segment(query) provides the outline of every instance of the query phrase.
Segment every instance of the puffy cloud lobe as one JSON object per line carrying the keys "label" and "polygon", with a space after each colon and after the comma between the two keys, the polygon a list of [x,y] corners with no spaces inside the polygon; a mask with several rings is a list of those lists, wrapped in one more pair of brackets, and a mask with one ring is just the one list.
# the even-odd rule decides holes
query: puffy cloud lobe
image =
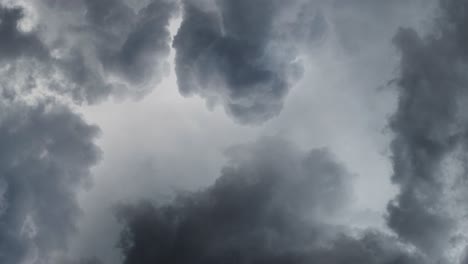
{"label": "puffy cloud lobe", "polygon": [[[298,0],[288,2],[273,0],[249,1],[245,0],[195,1],[182,1],[184,11],[182,24],[175,38],[173,45],[176,50],[176,70],[180,92],[184,95],[200,95],[210,103],[221,103],[227,112],[240,122],[249,124],[266,121],[279,113],[282,108],[283,100],[289,89],[300,77],[302,71],[300,63],[296,61],[298,54],[296,45],[303,36],[311,36],[306,40],[311,40],[321,33],[324,25],[318,15],[314,17],[313,13],[305,15],[293,7],[304,7],[301,11],[312,9],[314,1],[307,5]],[[286,19],[285,17],[296,15],[297,20]]]}
{"label": "puffy cloud lobe", "polygon": [[338,214],[345,205],[350,193],[349,186],[350,176],[342,166],[335,162],[330,154],[325,150],[321,149],[303,153],[287,142],[271,138],[262,140],[252,145],[245,145],[234,148],[231,152],[231,161],[222,171],[221,177],[211,187],[199,192],[182,195],[169,204],[157,206],[144,202],[136,206],[122,206],[118,214],[124,225],[121,241],[125,264],[166,263],[331,263],[399,263],[422,263],[420,258],[405,251],[395,239],[370,230],[359,237],[353,237],[342,234],[343,229],[325,222]]}
{"label": "puffy cloud lobe", "polygon": [[65,73],[78,85],[73,87],[72,92],[76,98],[87,97],[87,101],[92,101],[109,93],[128,94],[139,97],[145,94],[159,82],[168,66],[166,60],[170,50],[169,20],[177,9],[176,1],[167,0],[155,0],[136,12],[123,1],[86,1],[84,5],[86,24],[77,26],[75,33],[83,37],[79,41],[71,44],[70,50],[70,56],[58,62],[69,70]]}
{"label": "puffy cloud lobe", "polygon": [[[398,80],[399,92],[398,108],[391,121],[391,127],[395,134],[395,138],[392,144],[394,175],[393,179],[400,187],[401,193],[389,206],[388,223],[401,237],[413,243],[436,260],[444,259],[454,240],[458,235],[458,219],[450,209],[456,203],[455,199],[447,198],[447,194],[465,186],[461,181],[450,182],[450,177],[455,178],[460,177],[444,169],[443,164],[460,150],[465,151],[468,120],[463,115],[463,105],[466,101],[466,90],[468,83],[466,76],[467,62],[466,29],[468,18],[463,10],[468,9],[468,1],[441,0],[440,15],[433,33],[422,39],[413,29],[400,29],[394,40],[401,53],[401,72]],[[456,205],[460,216],[467,209],[462,206]]]}
{"label": "puffy cloud lobe", "polygon": [[[21,54],[34,58],[40,55],[44,59],[36,74],[49,89],[69,95],[78,102],[96,103],[110,95],[141,97],[150,91],[161,79],[168,69],[167,59],[170,49],[169,21],[178,12],[178,2],[173,0],[151,0],[144,4],[129,0],[113,0],[93,1],[89,0],[69,1],[41,0],[37,1],[25,1],[25,5],[9,6],[18,13],[4,25],[8,28],[2,32],[5,40],[0,48],[0,55],[11,64],[15,64],[17,56]],[[312,40],[323,32],[325,23],[315,10],[315,1],[296,0],[287,4],[282,1],[263,1],[259,4],[248,1],[216,1],[211,11],[203,7],[204,0],[183,1],[185,13],[182,26],[174,45],[177,50],[177,70],[180,90],[184,95],[199,94],[210,102],[221,102],[229,113],[242,123],[262,122],[279,113],[282,107],[282,102],[289,89],[297,80],[301,73],[300,63],[296,62],[298,44]],[[18,22],[22,19],[29,19],[23,9],[32,10],[33,30],[27,33],[18,31]],[[269,12],[259,12],[258,7],[265,7]]]}
{"label": "puffy cloud lobe", "polygon": [[170,20],[177,11],[177,2],[169,0],[153,0],[140,9],[129,6],[132,2],[121,0],[90,1],[86,0],[74,1],[63,1],[41,0],[26,3],[36,18],[34,29],[30,32],[22,32],[18,30],[18,22],[25,17],[24,13],[25,6],[15,6],[3,7],[6,11],[0,12],[6,19],[0,26],[3,41],[0,45],[0,58],[14,65],[18,56],[34,58],[40,56],[44,58],[40,70],[44,68],[52,70],[53,74],[43,73],[38,77],[48,81],[48,88],[71,96],[78,102],[94,103],[111,95],[141,97],[152,89],[161,79],[167,70],[167,57],[170,51],[170,36],[168,27]]}
{"label": "puffy cloud lobe", "polygon": [[0,262],[7,264],[24,263],[21,261],[46,262],[50,254],[65,247],[70,234],[74,231],[76,219],[80,212],[75,196],[78,189],[82,187],[89,180],[90,168],[98,160],[100,153],[93,141],[99,131],[96,127],[87,124],[77,115],[64,106],[48,100],[33,105],[20,102],[16,100],[12,101],[5,100],[0,103],[0,199],[1,203],[0,218]]}

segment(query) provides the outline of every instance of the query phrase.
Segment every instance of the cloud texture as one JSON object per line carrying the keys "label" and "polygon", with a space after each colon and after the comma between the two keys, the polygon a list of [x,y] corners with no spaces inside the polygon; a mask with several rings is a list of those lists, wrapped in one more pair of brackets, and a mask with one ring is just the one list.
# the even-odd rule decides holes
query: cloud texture
{"label": "cloud texture", "polygon": [[466,220],[466,206],[458,202],[465,199],[463,191],[465,187],[466,168],[463,164],[466,160],[467,119],[465,115],[467,94],[466,89],[468,84],[466,76],[467,63],[466,28],[468,20],[465,11],[468,7],[468,1],[442,0],[433,31],[423,38],[412,29],[401,29],[395,37],[394,41],[401,53],[400,77],[398,78],[399,94],[398,109],[391,121],[391,127],[396,137],[392,144],[394,173],[393,180],[401,188],[401,193],[389,206],[388,223],[401,237],[413,243],[436,261],[449,261],[447,253],[458,245],[457,240],[464,238],[463,224]]}
{"label": "cloud texture", "polygon": [[[220,103],[233,118],[242,123],[263,122],[278,114],[282,109],[283,101],[289,90],[300,78],[302,71],[301,64],[298,59],[301,38],[312,41],[323,33],[325,23],[313,7],[314,1],[295,1],[262,0],[253,2],[245,0],[195,1],[183,0],[183,21],[172,46],[176,49],[176,70],[180,92],[184,95],[196,94],[206,99],[208,104]],[[304,10],[311,11],[304,15]]]}
{"label": "cloud texture", "polygon": [[[86,0],[74,1],[63,1],[41,0],[39,1],[11,1],[1,6],[2,23],[0,27],[0,36],[2,40],[0,47],[0,62],[12,67],[25,60],[29,63],[39,62],[36,69],[30,69],[37,79],[41,80],[45,88],[70,96],[77,102],[95,103],[111,95],[119,97],[128,96],[139,98],[148,93],[158,83],[168,70],[167,58],[170,50],[169,22],[177,10],[177,2],[169,0],[152,0],[141,6],[132,7],[133,2],[117,0],[91,1]],[[25,66],[17,67],[16,71],[25,71]]]}
{"label": "cloud texture", "polygon": [[77,191],[89,181],[90,167],[96,163],[100,155],[98,148],[93,142],[98,132],[98,128],[85,123],[80,116],[69,110],[66,106],[50,101],[37,102],[32,105],[16,101],[1,101],[0,106],[0,248],[0,262],[8,264],[13,263],[47,263],[54,251],[63,249],[74,231],[77,218],[80,212],[75,197]]}
{"label": "cloud texture", "polygon": [[[468,0],[439,0],[436,18],[425,34],[411,28],[400,28],[392,40],[400,55],[397,77],[393,83],[397,88],[396,110],[388,122],[394,137],[390,147],[393,177],[398,193],[386,208],[387,230],[358,229],[348,222],[353,202],[354,177],[327,147],[306,151],[290,142],[300,141],[279,136],[264,137],[283,133],[263,123],[280,114],[292,88],[300,84],[309,67],[321,67],[320,63],[310,63],[319,52],[343,53],[329,56],[351,66],[356,61],[374,63],[377,70],[388,64],[359,57],[372,56],[380,51],[381,39],[394,34],[393,27],[414,13],[403,14],[407,6],[418,1],[322,0],[82,0],[70,1],[48,0],[0,0],[0,264],[99,264],[101,260],[85,254],[78,258],[68,255],[68,245],[76,231],[81,211],[77,196],[91,181],[91,169],[102,157],[96,139],[100,130],[77,113],[82,105],[97,104],[109,98],[141,98],[151,92],[170,71],[170,55],[173,50],[175,76],[172,85],[183,96],[199,96],[208,107],[220,105],[236,125],[256,125],[258,141],[230,148],[218,179],[211,186],[178,194],[172,201],[120,205],[116,213],[123,228],[118,246],[124,264],[169,263],[181,264],[190,263],[300,264],[305,263],[338,264],[435,264],[468,263],[467,180],[468,95],[466,91],[468,62]],[[209,135],[194,117],[178,127]],[[170,166],[181,166],[177,150],[160,159],[174,161]],[[184,131],[176,133],[184,144],[192,144],[193,137]],[[298,117],[287,122],[300,123],[310,131],[320,121],[307,125]],[[297,107],[289,112],[297,113],[319,108]],[[330,45],[329,49],[312,50],[317,43]],[[318,82],[301,84],[302,89],[320,86]],[[177,33],[171,26],[175,20],[181,22]],[[193,166],[212,166],[193,162]],[[362,73],[366,68],[350,72]],[[149,118],[150,123],[163,124]]]}
{"label": "cloud texture", "polygon": [[304,153],[289,143],[276,138],[267,138],[253,144],[240,146],[231,149],[230,164],[223,168],[220,178],[213,185],[202,191],[179,196],[174,202],[159,206],[143,203],[137,206],[123,206],[118,213],[125,225],[120,244],[125,256],[125,264],[141,263],[320,263],[400,263],[422,263],[419,257],[404,249],[395,238],[371,231],[366,231],[355,238],[347,235],[344,228],[333,224],[333,220],[346,205],[351,194],[349,183],[352,177],[333,157],[327,150],[319,149]]}

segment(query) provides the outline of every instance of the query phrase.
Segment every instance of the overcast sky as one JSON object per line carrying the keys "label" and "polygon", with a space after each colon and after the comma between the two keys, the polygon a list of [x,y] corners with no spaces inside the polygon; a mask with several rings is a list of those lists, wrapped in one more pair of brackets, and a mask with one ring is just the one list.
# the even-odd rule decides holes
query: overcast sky
{"label": "overcast sky", "polygon": [[468,177],[466,164],[468,157],[468,0],[0,0],[0,264],[140,264],[155,263],[194,264],[362,264],[468,264]]}

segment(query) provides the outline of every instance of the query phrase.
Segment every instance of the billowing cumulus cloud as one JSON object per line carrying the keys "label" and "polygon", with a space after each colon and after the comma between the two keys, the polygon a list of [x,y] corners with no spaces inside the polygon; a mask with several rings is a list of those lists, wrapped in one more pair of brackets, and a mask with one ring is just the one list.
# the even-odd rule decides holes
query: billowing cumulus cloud
{"label": "billowing cumulus cloud", "polygon": [[16,100],[10,101],[3,98],[0,102],[0,262],[5,264],[28,263],[48,263],[48,258],[52,256],[54,251],[63,249],[67,244],[69,237],[73,232],[75,228],[76,219],[80,212],[75,198],[77,190],[82,187],[89,181],[90,167],[95,164],[101,154],[93,142],[98,132],[97,128],[84,122],[79,115],[75,114],[65,106],[48,99],[37,103],[27,103]]}
{"label": "billowing cumulus cloud", "polygon": [[[167,57],[170,51],[170,35],[168,27],[170,20],[177,11],[176,1],[166,0],[152,0],[141,6],[131,1],[115,0],[93,1],[84,0],[76,1],[56,1],[42,0],[38,1],[11,2],[2,5],[0,31],[2,42],[0,46],[0,62],[9,65],[17,65],[18,58],[36,60],[39,56],[42,60],[35,72],[36,78],[41,79],[46,85],[47,89],[69,95],[77,102],[94,103],[110,95],[140,97],[146,94],[157,84],[168,70]],[[26,70],[22,65],[17,71]]]}
{"label": "billowing cumulus cloud", "polygon": [[[88,101],[112,93],[129,94],[135,96],[142,96],[155,86],[161,79],[168,66],[166,60],[170,50],[169,22],[177,7],[174,1],[168,0],[155,0],[137,11],[131,8],[125,1],[85,1],[80,8],[84,13],[84,23],[73,24],[63,30],[71,30],[75,33],[57,41],[62,41],[64,45],[58,44],[58,52],[63,50],[66,55],[58,59],[58,64],[67,69],[66,74],[75,82],[72,92],[76,98],[85,97]],[[52,10],[63,8],[69,13],[68,7],[61,7],[59,3],[47,6]],[[80,38],[74,41],[66,38],[76,38]]]}
{"label": "billowing cumulus cloud", "polygon": [[252,123],[263,122],[278,114],[282,108],[284,98],[290,89],[300,78],[302,69],[298,57],[298,44],[303,40],[312,41],[323,33],[325,23],[313,5],[314,1],[284,1],[272,0],[250,1],[244,0],[238,1],[230,0],[212,1],[194,0],[183,0],[183,22],[175,38],[173,45],[176,50],[176,70],[180,92],[184,95],[198,95],[206,99],[208,104],[221,104],[229,114],[242,123]]}
{"label": "billowing cumulus cloud", "polygon": [[410,264],[421,263],[422,259],[404,248],[395,238],[371,231],[366,231],[358,236],[345,235],[345,229],[333,221],[345,207],[350,196],[350,182],[352,177],[325,149],[318,149],[305,153],[289,143],[275,138],[267,138],[253,144],[239,146],[232,149],[230,162],[222,171],[220,178],[211,186],[199,192],[181,195],[171,203],[159,206],[143,203],[136,206],[124,206],[120,208],[119,215],[125,226],[120,243],[125,257],[124,264],[167,263],[328,263],[332,264],[347,263],[406,263]]}
{"label": "billowing cumulus cloud", "polygon": [[[386,71],[398,57],[389,50],[396,26],[404,24],[413,25],[420,10],[426,15],[432,1],[420,0],[255,0],[0,0],[0,264],[112,264],[122,256],[123,264],[170,263],[216,263],[425,264],[468,263],[467,153],[468,67],[468,0],[441,0],[433,25],[422,34],[419,27],[399,29],[393,41],[401,57],[397,79],[389,84],[397,86],[396,110],[388,124],[394,135],[390,148],[394,182],[399,192],[378,197],[383,205],[392,197],[387,208],[357,208],[378,192],[366,193],[374,184],[362,184],[358,201],[353,200],[353,187],[360,186],[346,168],[362,172],[376,164],[366,164],[366,157],[352,158],[355,146],[373,145],[373,139],[357,139],[340,124],[353,115],[362,120],[348,127],[366,129],[370,118],[386,123],[387,115],[360,113],[372,108],[350,107],[376,98],[366,94],[374,84],[387,82],[386,77],[395,74]],[[99,143],[116,151],[98,171],[108,177],[95,192],[110,192],[91,195],[80,191],[90,184],[91,169],[99,160],[101,153],[95,142],[100,130],[77,113],[85,104],[96,104],[110,97],[140,98],[150,93],[170,71],[169,65],[174,65],[174,74],[164,80],[163,92],[152,94],[145,103],[164,102],[163,106],[151,109],[153,123],[158,124],[157,131],[147,120],[127,123],[132,130],[145,130],[138,139],[121,126],[113,108],[95,108],[102,123],[112,119],[109,140]],[[183,184],[192,191],[176,192],[174,200],[157,200],[170,185],[184,181],[190,172],[195,176]],[[261,140],[230,148],[218,179],[211,185],[198,188],[215,177],[224,160],[216,155],[220,149],[258,136]],[[213,113],[213,120],[193,111],[207,111],[204,105],[222,107],[227,114]],[[281,112],[288,96],[296,85],[294,96],[282,117],[262,126]],[[373,209],[370,223],[379,222],[384,230],[367,229],[365,212]],[[121,227],[109,219],[112,205],[121,202],[117,212]],[[88,206],[89,223],[78,223],[81,205]],[[105,248],[104,244],[117,236],[122,233],[116,249]],[[152,198],[152,202],[131,203],[136,196]],[[177,111],[168,122],[157,122],[159,117]],[[191,158],[199,154],[199,146],[207,147],[208,156]],[[142,101],[119,105],[130,111]],[[135,182],[134,174],[145,174],[144,184]],[[141,168],[132,167],[122,172],[120,162],[137,167],[145,161]],[[302,146],[322,146],[326,147],[303,152]],[[240,128],[212,137],[211,131],[226,131],[230,128]],[[180,99],[179,93],[184,96],[199,96],[202,100]],[[336,160],[329,147],[345,162],[346,167]],[[127,174],[128,180],[119,179],[112,173]],[[360,109],[340,118],[345,109]],[[174,64],[169,63],[171,48],[175,52]],[[126,184],[135,184],[123,192],[117,189]],[[320,112],[331,111],[302,117],[303,112]],[[333,92],[323,92],[332,85],[337,86]],[[369,174],[387,170],[371,168]],[[121,119],[140,119],[131,114]],[[124,138],[130,142],[116,147]],[[175,32],[175,21],[180,23],[180,28]],[[308,107],[313,103],[327,106]],[[74,237],[79,227],[85,229]],[[387,210],[385,218],[378,213]],[[289,142],[304,143],[299,147]]]}
{"label": "billowing cumulus cloud", "polygon": [[468,7],[468,0],[442,0],[440,8],[433,32],[423,38],[411,29],[401,29],[395,37],[394,41],[401,53],[400,76],[398,80],[399,94],[398,108],[391,121],[391,127],[395,134],[395,138],[392,144],[394,174],[393,179],[400,187],[401,193],[389,206],[388,223],[401,237],[413,243],[436,261],[441,261],[449,257],[450,251],[457,247],[458,242],[462,242],[466,232],[463,228],[463,224],[466,220],[466,207],[461,201],[466,199],[465,167],[468,125],[466,115],[467,89],[468,81],[466,73],[468,68],[466,27],[468,26],[468,17],[466,11]]}

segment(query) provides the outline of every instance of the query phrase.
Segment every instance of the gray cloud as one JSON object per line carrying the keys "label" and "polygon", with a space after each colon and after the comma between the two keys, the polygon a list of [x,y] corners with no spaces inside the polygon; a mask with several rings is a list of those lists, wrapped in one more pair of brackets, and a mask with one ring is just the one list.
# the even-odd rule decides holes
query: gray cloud
{"label": "gray cloud", "polygon": [[[446,253],[460,239],[460,225],[465,208],[453,202],[446,192],[467,187],[458,174],[453,183],[447,176],[454,163],[467,161],[461,153],[466,147],[465,93],[466,79],[466,1],[444,0],[434,33],[422,38],[412,29],[402,29],[394,39],[402,54],[398,109],[390,124],[396,136],[392,145],[395,180],[402,192],[388,207],[388,224],[398,234],[398,238],[367,230],[352,236],[346,228],[333,223],[349,199],[349,174],[324,149],[305,153],[286,142],[271,139],[235,148],[230,153],[230,161],[215,184],[202,191],[180,195],[174,202],[156,206],[148,203],[120,208],[120,217],[126,228],[120,243],[127,263],[187,262],[306,263],[429,263],[410,251],[400,240],[413,244],[433,261],[445,260]],[[89,168],[99,157],[93,141],[98,130],[66,107],[50,101],[33,105],[7,101],[16,99],[16,91],[28,92],[38,87],[69,95],[78,102],[94,103],[111,95],[139,97],[147,93],[163,76],[170,47],[168,23],[178,10],[175,0],[129,1],[120,0],[84,1],[27,1],[29,7],[1,7],[0,12],[0,67],[2,95],[6,97],[0,106],[0,262],[16,263],[25,258],[48,258],[49,253],[63,248],[74,228],[79,209],[74,194],[89,176]],[[248,124],[265,122],[280,112],[287,93],[301,77],[301,63],[295,59],[332,25],[339,43],[346,52],[372,57],[365,66],[370,68],[379,49],[366,53],[398,23],[406,1],[374,1],[366,0],[334,1],[326,18],[320,11],[319,1],[239,0],[183,0],[183,23],[173,45],[176,50],[176,68],[180,92],[184,95],[199,95],[209,103],[218,103],[238,122]],[[76,261],[64,259],[63,263],[100,263],[93,258]],[[20,26],[24,19],[32,19],[33,28],[25,31]],[[452,213],[454,206],[462,212]],[[387,20],[384,26],[377,19]],[[312,103],[305,97],[305,105]]]}
{"label": "gray cloud", "polygon": [[468,262],[468,248],[465,248],[463,253],[461,257],[460,264],[467,264]]}
{"label": "gray cloud", "polygon": [[167,263],[309,263],[313,262],[334,264],[343,263],[423,263],[419,257],[411,254],[402,247],[395,238],[371,231],[367,231],[357,237],[346,235],[344,229],[331,221],[345,207],[350,196],[350,185],[351,176],[325,149],[317,149],[304,154],[289,143],[273,138],[268,138],[251,145],[243,145],[232,149],[230,162],[222,171],[221,176],[211,187],[199,192],[181,195],[174,202],[160,206],[156,206],[144,202],[136,206],[122,206],[119,211],[119,216],[125,226],[120,243],[125,257],[124,264]]}
{"label": "gray cloud", "polygon": [[73,87],[72,92],[75,98],[92,101],[110,93],[127,94],[139,97],[145,94],[153,88],[161,79],[168,66],[166,60],[170,50],[169,22],[177,8],[176,2],[168,0],[154,0],[136,12],[124,1],[85,1],[81,8],[85,10],[85,23],[71,26],[75,34],[81,37],[80,40],[60,48],[70,48],[70,56],[62,60],[58,59],[58,63],[67,69],[66,73],[78,85]]}
{"label": "gray cloud", "polygon": [[255,2],[247,1],[220,0],[222,1],[182,1],[184,9],[183,22],[175,38],[173,45],[176,50],[176,70],[180,92],[186,96],[196,94],[206,99],[209,104],[220,103],[233,118],[242,123],[250,123],[263,122],[278,114],[282,108],[285,95],[300,77],[302,69],[300,63],[296,61],[298,44],[304,38],[309,41],[323,33],[325,23],[314,8],[313,2],[264,0]]}
{"label": "gray cloud", "polygon": [[16,100],[1,100],[0,105],[0,240],[0,263],[15,264],[28,260],[34,263],[43,263],[56,250],[64,249],[71,234],[75,228],[76,219],[80,212],[75,197],[77,190],[89,181],[90,167],[95,164],[101,154],[93,142],[98,132],[97,127],[86,124],[79,116],[71,111],[65,106],[48,99],[33,105]]}
{"label": "gray cloud", "polygon": [[396,136],[392,144],[394,174],[393,181],[400,186],[401,193],[389,206],[388,225],[403,238],[413,243],[436,261],[445,258],[459,232],[458,227],[459,221],[467,221],[456,217],[464,214],[466,207],[457,203],[457,191],[467,187],[463,180],[466,171],[462,166],[460,176],[444,167],[444,162],[453,161],[449,169],[456,167],[456,162],[467,160],[458,152],[461,148],[462,154],[466,149],[467,121],[464,115],[467,96],[466,89],[468,82],[466,77],[467,61],[466,30],[468,19],[465,11],[468,7],[468,1],[443,0],[433,32],[422,38],[413,29],[400,29],[394,40],[401,53],[400,77],[398,79],[399,95],[398,108],[391,120],[391,127]]}
{"label": "gray cloud", "polygon": [[0,43],[0,63],[1,61],[14,59],[21,56],[30,56],[42,58],[48,56],[47,49],[37,37],[34,32],[28,33],[21,32],[18,27],[19,21],[24,17],[24,13],[22,9],[17,7],[13,7],[9,8],[0,6],[0,37],[2,40]]}
{"label": "gray cloud", "polygon": [[[395,0],[391,1],[379,0],[333,0],[331,5],[332,9],[332,24],[335,31],[338,43],[351,55],[365,54],[369,53],[368,48],[375,48],[377,44],[380,50],[384,49],[386,44],[390,42],[392,37],[399,26],[407,26],[415,23],[413,21],[418,19],[418,15],[425,16],[427,10],[434,4],[435,0]],[[388,54],[385,54],[388,60]],[[380,22],[385,20],[385,23]]]}
{"label": "gray cloud", "polygon": [[[94,103],[110,95],[140,97],[149,92],[161,79],[167,71],[167,60],[170,50],[169,22],[177,10],[177,2],[169,0],[152,0],[142,7],[133,7],[131,1],[118,0],[92,1],[85,0],[75,1],[59,1],[44,0],[30,2],[26,5],[12,5],[2,7],[0,30],[2,41],[0,45],[0,59],[15,66],[17,56],[28,58],[42,57],[44,60],[37,71],[50,70],[48,73],[41,72],[38,77],[48,83],[46,88],[69,95],[78,102]],[[29,19],[33,25],[31,31],[22,32],[18,29],[21,22]]]}
{"label": "gray cloud", "polygon": [[63,259],[59,260],[56,261],[56,264],[102,264],[102,263],[98,258],[92,257],[94,258],[86,258],[78,260]]}

